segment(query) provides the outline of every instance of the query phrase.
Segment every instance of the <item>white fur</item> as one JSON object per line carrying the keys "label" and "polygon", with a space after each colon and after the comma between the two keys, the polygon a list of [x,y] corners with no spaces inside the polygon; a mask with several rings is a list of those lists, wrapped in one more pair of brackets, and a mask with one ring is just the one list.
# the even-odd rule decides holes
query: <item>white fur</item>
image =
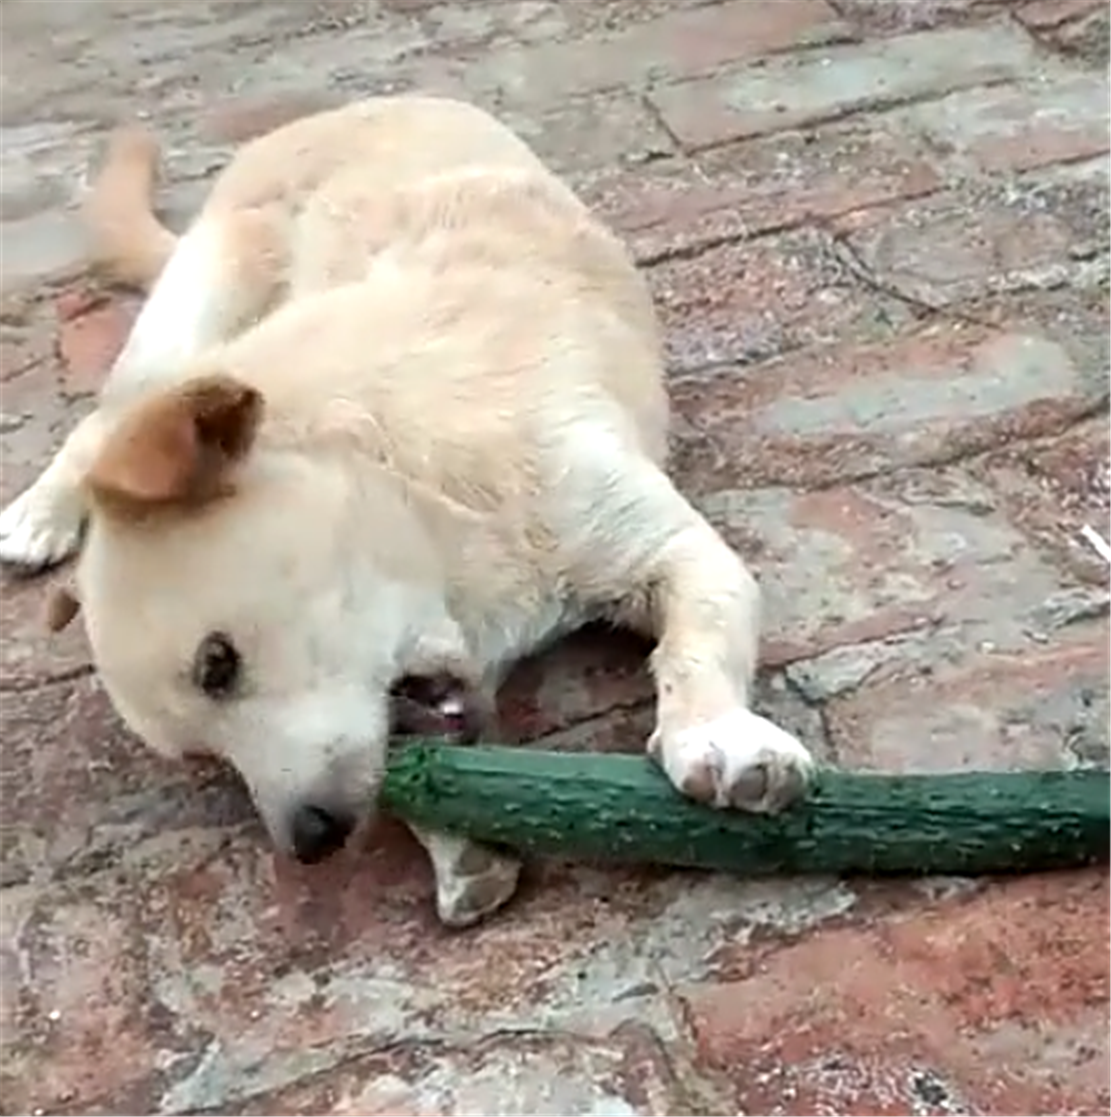
{"label": "white fur", "polygon": [[0,512],[0,561],[33,570],[48,567],[65,559],[77,549],[85,516],[85,505],[79,491],[65,475],[64,467],[55,459],[54,463],[31,485]]}
{"label": "white fur", "polygon": [[[25,502],[0,516],[0,558],[40,560],[72,548],[84,509],[73,499],[96,456],[93,515],[75,580],[98,669],[118,712],[150,745],[172,753],[204,745],[239,768],[278,847],[293,849],[299,808],[333,808],[369,818],[386,760],[388,689],[401,675],[452,671],[477,684],[487,707],[505,668],[572,627],[601,616],[653,636],[658,723],[649,748],[679,791],[718,807],[773,813],[804,789],[812,762],[800,742],[748,709],[758,643],[759,591],[744,563],[665,475],[667,407],[659,342],[648,288],[625,250],[512,134],[473,107],[425,98],[387,98],[301,121],[245,147],[217,182],[198,222],[171,254],[110,377],[99,416],[76,431]],[[516,887],[518,863],[465,840],[417,831],[437,871],[437,909],[446,924],[465,925],[501,905]],[[236,693],[214,697],[198,687],[192,666],[196,652],[213,633],[232,636],[246,669]],[[148,478],[191,476],[200,445],[206,470],[218,466],[218,497],[188,486],[149,493]],[[217,407],[224,400],[262,400],[258,421],[230,434]],[[165,236],[134,244],[107,236],[122,260],[161,259]]]}
{"label": "white fur", "polygon": [[[102,394],[102,407],[128,398],[145,389],[180,379],[196,356],[228,335],[240,321],[242,302],[228,284],[222,258],[221,230],[213,223],[199,223],[182,238],[139,313],[126,342],[109,373]],[[44,568],[68,558],[77,549],[88,509],[80,485],[96,445],[91,445],[95,417],[73,433],[40,477],[0,512],[0,561],[30,569]]]}
{"label": "white fur", "polygon": [[78,548],[87,511],[81,487],[84,473],[99,445],[102,432],[102,416],[97,412],[84,419],[71,433],[62,447],[36,481],[0,512],[0,561],[32,570],[44,568],[65,559]]}
{"label": "white fur", "polygon": [[719,808],[738,808],[757,813],[775,813],[798,797],[812,769],[812,760],[804,746],[779,726],[741,706],[715,719],[672,734],[660,733],[651,747],[674,786]]}
{"label": "white fur", "polygon": [[227,247],[224,232],[217,221],[200,221],[181,238],[142,308],[124,346],[109,375],[103,392],[108,401],[122,392],[131,393],[179,378],[197,356],[232,334],[239,325],[244,299],[235,289],[226,262]]}

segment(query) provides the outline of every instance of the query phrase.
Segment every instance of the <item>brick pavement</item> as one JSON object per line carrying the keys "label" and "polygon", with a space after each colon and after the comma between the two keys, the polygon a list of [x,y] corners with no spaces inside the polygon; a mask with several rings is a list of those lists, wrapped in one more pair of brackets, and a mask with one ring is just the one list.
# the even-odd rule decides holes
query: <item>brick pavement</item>
{"label": "brick pavement", "polygon": [[[1108,520],[1108,15],[1100,0],[380,0],[286,3],[275,0],[4,0],[0,154],[0,355],[4,499],[25,483],[90,399],[135,307],[84,279],[70,207],[107,124],[141,112],[167,137],[167,209],[181,220],[235,142],[317,105],[368,92],[417,88],[464,94],[502,112],[627,235],[653,284],[669,334],[678,479],[760,571],[769,603],[761,704],[840,763],[889,769],[1106,764],[1108,749],[1108,569],[1075,533]],[[0,1113],[1108,1113],[1108,881],[1101,871],[1001,882],[736,881],[713,876],[542,864],[504,916],[464,936],[436,928],[422,854],[390,826],[367,853],[311,872],[273,858],[241,794],[219,771],[168,767],[135,749],[106,707],[78,631],[48,640],[39,629],[42,586],[5,580],[0,594],[2,687]],[[566,748],[637,748],[652,716],[638,649],[586,635],[519,671],[503,702],[518,735]]]}

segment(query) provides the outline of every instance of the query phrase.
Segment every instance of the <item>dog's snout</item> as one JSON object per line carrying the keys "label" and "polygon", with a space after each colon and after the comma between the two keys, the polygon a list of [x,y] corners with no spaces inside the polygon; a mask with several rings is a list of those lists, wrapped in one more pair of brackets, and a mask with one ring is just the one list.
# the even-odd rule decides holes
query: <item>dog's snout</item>
{"label": "dog's snout", "polygon": [[315,864],[329,857],[343,846],[355,827],[355,819],[349,814],[332,810],[313,804],[307,804],[297,808],[292,821],[292,849],[297,860],[304,864]]}

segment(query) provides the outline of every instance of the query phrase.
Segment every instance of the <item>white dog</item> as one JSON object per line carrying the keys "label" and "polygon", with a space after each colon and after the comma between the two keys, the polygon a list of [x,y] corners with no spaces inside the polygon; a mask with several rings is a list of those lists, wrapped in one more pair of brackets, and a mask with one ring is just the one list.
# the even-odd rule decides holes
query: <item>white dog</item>
{"label": "white dog", "polygon": [[[146,134],[118,132],[85,209],[97,262],[151,292],[105,386],[98,410],[76,428],[39,480],[0,514],[0,558],[27,568],[53,564],[80,548],[74,591],[54,604],[56,628],[81,610],[98,671],[114,705],[130,728],[160,753],[215,752],[240,771],[277,846],[306,863],[328,856],[369,820],[385,764],[391,687],[400,677],[448,674],[464,679],[487,702],[513,661],[592,618],[607,618],[653,637],[658,720],[648,748],[680,792],[723,809],[776,812],[805,790],[812,761],[800,742],[748,709],[758,638],[758,589],[744,564],[665,476],[667,407],[654,311],[645,284],[621,245],[518,138],[476,107],[439,98],[377,98],[300,120],[246,145],[217,180],[195,224],[178,240],[152,214],[158,151]],[[448,925],[470,924],[504,903],[516,888],[517,862],[459,838],[420,832],[436,871],[438,913]]]}

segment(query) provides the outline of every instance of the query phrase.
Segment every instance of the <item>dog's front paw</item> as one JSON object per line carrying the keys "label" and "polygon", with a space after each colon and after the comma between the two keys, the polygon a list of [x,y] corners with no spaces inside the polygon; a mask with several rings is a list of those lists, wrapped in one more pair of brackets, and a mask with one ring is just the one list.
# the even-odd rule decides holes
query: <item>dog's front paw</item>
{"label": "dog's front paw", "polygon": [[0,512],[0,562],[16,566],[28,573],[40,571],[59,563],[76,551],[79,545],[84,523],[84,508],[79,497],[62,494],[52,487],[37,484],[30,487]]}
{"label": "dog's front paw", "polygon": [[688,797],[718,808],[735,808],[756,813],[775,814],[788,806],[805,793],[815,764],[806,748],[791,735],[768,720],[743,708],[737,708],[718,718],[671,734],[658,729],[649,748],[676,788]]}

